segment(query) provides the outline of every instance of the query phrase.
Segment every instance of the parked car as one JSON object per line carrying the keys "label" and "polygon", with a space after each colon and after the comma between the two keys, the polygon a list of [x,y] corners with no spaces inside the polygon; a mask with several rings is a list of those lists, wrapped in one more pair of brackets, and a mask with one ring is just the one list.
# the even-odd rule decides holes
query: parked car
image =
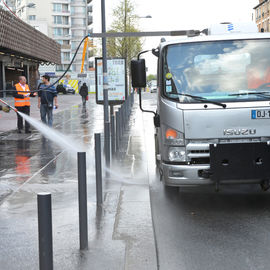
{"label": "parked car", "polygon": [[68,84],[66,87],[66,91],[67,95],[69,92],[71,94],[75,94],[75,89],[73,87]]}
{"label": "parked car", "polygon": [[69,94],[75,94],[75,90],[72,86],[68,85],[70,84],[64,85],[60,83],[57,87],[56,89],[58,93]]}
{"label": "parked car", "polygon": [[150,92],[152,93],[156,93],[157,91],[157,82],[155,81],[151,81],[150,88]]}

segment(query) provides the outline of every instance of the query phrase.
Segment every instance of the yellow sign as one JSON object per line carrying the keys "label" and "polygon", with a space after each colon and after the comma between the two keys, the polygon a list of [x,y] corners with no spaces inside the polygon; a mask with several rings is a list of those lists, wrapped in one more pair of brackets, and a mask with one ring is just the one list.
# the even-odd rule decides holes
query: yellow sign
{"label": "yellow sign", "polygon": [[68,85],[66,84],[70,85],[74,90],[75,88],[75,92],[78,93],[79,91],[78,80],[67,80],[69,81],[65,80],[60,80],[59,83],[62,83],[64,86],[65,87]]}

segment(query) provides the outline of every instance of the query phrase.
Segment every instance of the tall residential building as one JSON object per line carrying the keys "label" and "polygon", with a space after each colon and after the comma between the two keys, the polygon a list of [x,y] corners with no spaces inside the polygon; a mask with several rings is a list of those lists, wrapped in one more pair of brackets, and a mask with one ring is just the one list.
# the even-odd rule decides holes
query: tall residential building
{"label": "tall residential building", "polygon": [[270,20],[270,0],[259,0],[259,4],[258,5],[254,7],[255,13],[255,20],[257,25],[260,32],[270,32],[270,24],[269,26]]}
{"label": "tall residential building", "polygon": [[[92,31],[90,27],[92,23],[92,11],[91,0],[23,0],[16,0],[16,14],[23,20],[45,34],[52,38],[60,44],[61,44],[61,65],[42,67],[48,72],[61,72],[66,70],[82,38]],[[83,47],[82,45],[71,68],[71,72],[80,72],[81,68]],[[86,58],[84,70],[88,70],[88,62]]]}

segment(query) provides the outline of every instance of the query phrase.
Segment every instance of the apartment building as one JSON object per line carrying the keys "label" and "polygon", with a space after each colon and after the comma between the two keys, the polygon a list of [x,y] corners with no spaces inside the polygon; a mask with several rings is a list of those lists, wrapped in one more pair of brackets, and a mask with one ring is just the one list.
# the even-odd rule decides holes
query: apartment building
{"label": "apartment building", "polygon": [[[92,0],[16,0],[16,12],[17,16],[38,30],[57,41],[61,46],[61,65],[51,66],[41,66],[40,70],[45,72],[56,73],[58,76],[62,71],[66,70],[82,38],[92,31],[91,24],[92,26],[92,6],[91,4]],[[82,52],[83,48],[81,47],[73,64],[69,70],[76,73],[80,72],[82,60]],[[85,62],[84,70],[88,70],[88,57]]]}
{"label": "apartment building", "polygon": [[260,32],[270,32],[270,25],[269,27],[270,19],[270,0],[259,0],[259,4],[258,5],[254,7],[255,13],[255,21],[257,25]]}

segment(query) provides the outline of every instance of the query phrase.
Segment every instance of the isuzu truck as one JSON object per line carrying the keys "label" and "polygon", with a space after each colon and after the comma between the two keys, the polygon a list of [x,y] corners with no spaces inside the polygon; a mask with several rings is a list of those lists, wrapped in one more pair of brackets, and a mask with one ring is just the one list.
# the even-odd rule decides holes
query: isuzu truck
{"label": "isuzu truck", "polygon": [[[158,57],[157,80],[157,108],[155,112],[154,121],[156,129],[156,157],[162,179],[166,186],[183,186],[212,185],[218,190],[221,184],[260,184],[263,190],[268,190],[270,178],[270,33],[259,33],[255,24],[251,23],[222,23],[201,31],[187,31],[187,36],[173,41],[162,40],[158,48],[152,50],[153,54]],[[131,62],[132,83],[133,87],[142,88],[146,86],[145,60],[139,57]]]}

